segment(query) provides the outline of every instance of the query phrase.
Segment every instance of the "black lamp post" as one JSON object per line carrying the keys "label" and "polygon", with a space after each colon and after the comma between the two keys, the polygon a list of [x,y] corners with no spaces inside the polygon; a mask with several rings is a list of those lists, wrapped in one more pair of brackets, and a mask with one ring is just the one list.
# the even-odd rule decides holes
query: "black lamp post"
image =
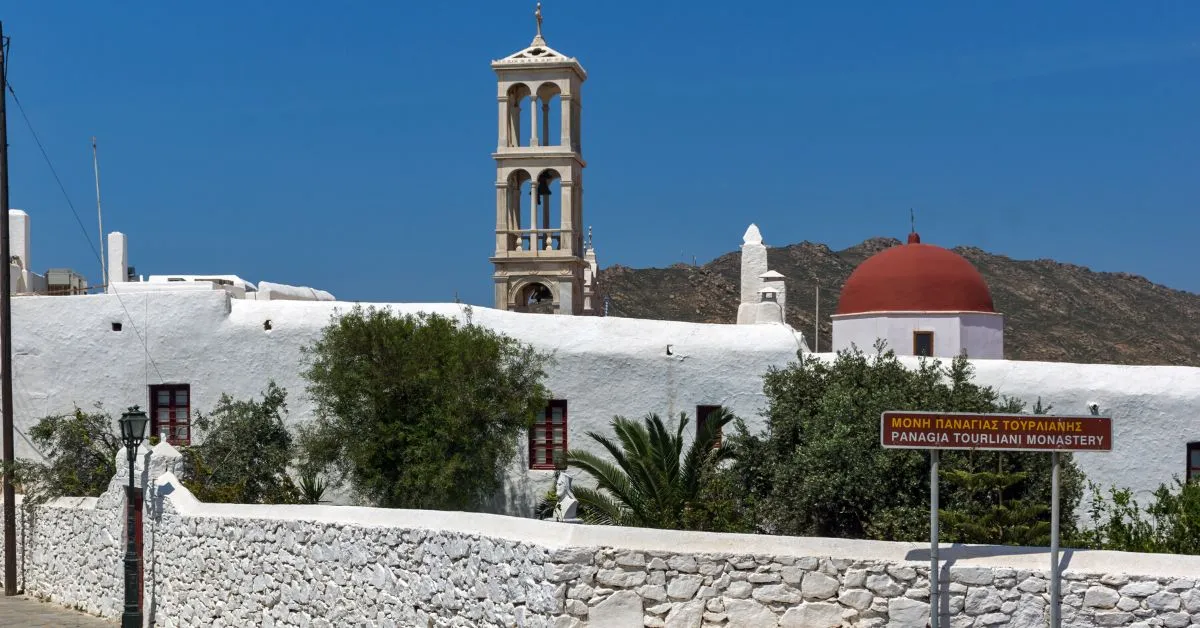
{"label": "black lamp post", "polygon": [[144,439],[149,417],[136,406],[132,406],[119,420],[122,442],[126,449],[129,466],[129,483],[127,489],[127,546],[124,561],[125,591],[125,607],[122,619],[122,628],[142,628],[143,620],[140,604],[139,585],[139,558],[135,542],[136,530],[136,514],[135,503],[136,491],[134,475],[135,462],[138,448]]}

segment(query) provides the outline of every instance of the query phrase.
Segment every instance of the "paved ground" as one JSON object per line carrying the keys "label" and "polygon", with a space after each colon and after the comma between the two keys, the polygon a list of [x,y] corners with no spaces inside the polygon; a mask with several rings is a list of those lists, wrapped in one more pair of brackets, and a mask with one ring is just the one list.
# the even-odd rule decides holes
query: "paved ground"
{"label": "paved ground", "polygon": [[0,627],[5,628],[15,627],[30,628],[113,628],[116,623],[71,610],[55,604],[42,602],[22,596],[5,597],[0,590]]}

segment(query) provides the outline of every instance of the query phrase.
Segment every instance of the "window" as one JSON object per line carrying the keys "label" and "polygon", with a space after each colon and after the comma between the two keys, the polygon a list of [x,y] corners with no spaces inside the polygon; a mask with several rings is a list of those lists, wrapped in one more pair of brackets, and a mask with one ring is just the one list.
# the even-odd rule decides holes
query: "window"
{"label": "window", "polygon": [[1194,442],[1187,445],[1187,471],[1186,476],[1189,481],[1192,480],[1200,481],[1200,442]]}
{"label": "window", "polygon": [[165,434],[167,441],[173,445],[190,445],[190,386],[186,384],[167,384],[150,386],[151,423],[149,436],[159,436]]}
{"label": "window", "polygon": [[917,356],[923,356],[932,357],[934,353],[934,333],[930,331],[916,331],[913,335],[913,354]]}
{"label": "window", "polygon": [[[710,417],[714,413],[722,408],[718,405],[698,405],[696,408],[696,433],[698,439],[701,432],[702,432]],[[713,448],[719,447],[722,441],[722,435],[719,431]]]}
{"label": "window", "polygon": [[567,448],[567,400],[550,400],[543,414],[535,423],[530,432],[529,446],[530,450],[530,469],[556,469],[558,465],[565,465]]}

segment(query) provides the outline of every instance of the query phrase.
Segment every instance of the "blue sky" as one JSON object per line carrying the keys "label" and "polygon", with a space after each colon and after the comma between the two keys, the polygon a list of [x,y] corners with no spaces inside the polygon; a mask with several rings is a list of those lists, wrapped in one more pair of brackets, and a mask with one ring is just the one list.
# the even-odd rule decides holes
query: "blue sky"
{"label": "blue sky", "polygon": [[[1136,273],[1172,287],[1200,292],[1200,276],[1190,262],[1200,223],[1200,2],[1158,2],[854,3],[545,1],[547,43],[580,60],[590,74],[584,90],[585,222],[593,227],[601,265],[659,266],[708,259],[736,248],[747,223],[757,222],[771,246],[809,240],[841,248],[875,235],[904,237],[911,206],[925,242],[973,246],[1019,258],[1051,258],[1104,270]],[[0,13],[12,42],[10,79],[89,233],[85,237],[10,99],[11,201],[33,215],[33,267],[74,267],[99,283],[99,266],[86,239],[97,237],[89,138],[99,137],[105,228],[129,234],[131,260],[140,273],[218,273],[319,287],[347,300],[489,302],[494,220],[495,79],[488,63],[526,46],[533,35],[532,1],[318,3],[263,0],[254,2],[181,3],[11,2]]]}

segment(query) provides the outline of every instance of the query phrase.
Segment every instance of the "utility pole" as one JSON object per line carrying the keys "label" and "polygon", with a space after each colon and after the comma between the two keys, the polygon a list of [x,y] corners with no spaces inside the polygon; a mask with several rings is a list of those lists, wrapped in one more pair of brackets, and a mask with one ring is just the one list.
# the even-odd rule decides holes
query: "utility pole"
{"label": "utility pole", "polygon": [[12,389],[11,276],[11,260],[9,218],[9,190],[6,106],[7,74],[6,55],[8,42],[3,33],[3,25],[0,21],[0,264],[0,353],[0,412],[2,412],[3,466],[4,587],[6,596],[17,595],[16,552],[16,527],[15,494],[13,482],[13,466],[15,462]]}

